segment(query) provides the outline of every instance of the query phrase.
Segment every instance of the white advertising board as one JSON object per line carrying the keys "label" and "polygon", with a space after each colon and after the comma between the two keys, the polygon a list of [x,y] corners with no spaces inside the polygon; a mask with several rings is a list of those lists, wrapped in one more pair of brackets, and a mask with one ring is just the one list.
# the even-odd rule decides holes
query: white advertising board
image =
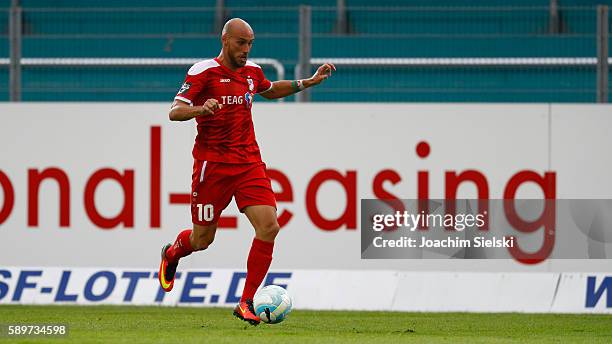
{"label": "white advertising board", "polygon": [[[382,310],[428,312],[481,312],[578,313],[612,313],[612,275],[576,273],[504,273],[452,272],[403,272],[387,270],[274,270],[267,274],[264,284],[274,284],[284,286],[293,297],[295,309],[351,310]],[[160,288],[155,271],[135,268],[25,268],[9,267],[0,269],[0,304],[158,305],[169,306],[230,307],[238,303],[246,275],[245,271],[226,269],[182,270],[177,277],[174,289],[167,294]]]}
{"label": "white advertising board", "polygon": [[[273,177],[283,228],[275,246],[273,269],[325,269],[348,270],[560,272],[565,271],[612,271],[607,261],[550,261],[531,266],[508,260],[477,261],[463,260],[360,260],[358,227],[359,199],[389,194],[401,198],[416,198],[426,185],[430,198],[444,198],[449,189],[444,174],[475,170],[486,183],[489,198],[501,198],[508,183],[519,171],[532,171],[539,175],[556,173],[555,194],[562,198],[606,198],[612,196],[612,180],[608,178],[612,157],[608,152],[612,139],[606,130],[612,127],[611,107],[603,105],[417,104],[255,104],[254,121],[264,160],[274,173]],[[195,132],[193,122],[177,123],[167,121],[168,103],[26,103],[0,105],[1,124],[0,195],[0,240],[4,245],[0,255],[0,266],[156,268],[162,244],[172,241],[180,230],[190,227],[189,207],[183,203],[189,191],[192,168],[191,150]],[[253,233],[249,223],[231,204],[213,245],[205,252],[194,253],[180,264],[182,268],[198,269],[202,267],[243,269]],[[542,197],[542,189],[527,180],[519,187],[516,197]],[[470,181],[460,184],[455,195],[460,198],[477,197],[477,186]],[[429,154],[422,157],[415,150],[420,141],[429,144]],[[419,175],[428,182],[419,186]],[[335,176],[345,181],[344,185],[334,180]]]}

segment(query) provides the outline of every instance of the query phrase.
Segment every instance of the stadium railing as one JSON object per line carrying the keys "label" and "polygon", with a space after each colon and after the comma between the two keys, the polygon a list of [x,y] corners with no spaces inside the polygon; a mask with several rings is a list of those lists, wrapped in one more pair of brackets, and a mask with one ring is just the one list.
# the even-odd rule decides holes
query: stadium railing
{"label": "stadium railing", "polygon": [[[198,61],[202,60],[202,58],[21,58],[21,66],[26,68],[30,67],[37,68],[45,67],[50,69],[59,68],[92,68],[101,69],[117,67],[146,68],[171,68],[180,67],[185,70]],[[252,58],[253,62],[263,67],[267,66],[273,68],[278,78],[285,79],[285,70],[283,65],[280,61],[270,58]],[[0,58],[0,67],[9,65],[11,60],[7,58]],[[171,93],[174,89],[164,90]],[[277,101],[283,102],[282,97]]]}

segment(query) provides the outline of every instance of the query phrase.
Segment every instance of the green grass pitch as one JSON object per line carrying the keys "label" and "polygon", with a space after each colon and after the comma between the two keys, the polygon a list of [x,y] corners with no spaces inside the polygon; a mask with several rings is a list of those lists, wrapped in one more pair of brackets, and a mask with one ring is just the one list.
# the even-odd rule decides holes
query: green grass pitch
{"label": "green grass pitch", "polygon": [[557,343],[561,342],[608,343],[612,340],[612,315],[498,314],[369,312],[321,311],[294,310],[285,322],[275,325],[261,324],[255,328],[233,317],[229,308],[98,306],[0,306],[0,324],[67,324],[70,332],[64,337],[7,337],[5,333],[0,336],[0,342],[49,343],[73,342],[78,343],[231,343],[363,343],[371,342],[386,343],[406,342],[425,343],[471,343],[540,342]]}

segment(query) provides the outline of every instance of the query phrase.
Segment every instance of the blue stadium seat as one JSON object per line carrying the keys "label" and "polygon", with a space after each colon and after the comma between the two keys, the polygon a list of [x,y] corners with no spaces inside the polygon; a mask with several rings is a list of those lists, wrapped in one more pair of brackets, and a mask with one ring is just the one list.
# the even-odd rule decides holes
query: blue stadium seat
{"label": "blue stadium seat", "polygon": [[[323,7],[336,7],[336,0],[258,0],[256,3],[256,7],[292,7],[301,5],[305,5]],[[254,2],[251,0],[225,0],[225,7],[254,7]]]}
{"label": "blue stadium seat", "polygon": [[82,8],[73,10],[56,10],[52,9],[44,10],[33,9],[24,13],[24,29],[26,34],[33,35],[69,34],[82,35],[144,34],[209,34],[213,33],[214,14],[213,10],[182,11],[184,10],[161,11],[153,9],[138,11],[118,11],[96,10],[86,11]]}
{"label": "blue stadium seat", "polygon": [[[372,70],[364,69],[345,69],[327,82],[325,88],[316,88],[311,91],[313,101],[366,101],[371,98],[381,101],[396,102],[520,102],[595,102],[595,78],[594,69],[584,68],[555,69],[483,68],[454,68],[448,67],[443,69],[414,68],[390,69],[378,68]],[[346,85],[351,85],[348,93]]]}
{"label": "blue stadium seat", "polygon": [[8,87],[9,83],[9,79],[8,68],[1,66],[0,67],[0,101],[5,101],[9,100],[9,91]]}
{"label": "blue stadium seat", "polygon": [[[250,56],[276,58],[284,64],[287,78],[291,78],[298,58],[299,4],[312,5],[313,57],[595,57],[596,3],[612,4],[612,0],[560,0],[560,34],[549,34],[549,0],[382,0],[347,0],[349,34],[336,34],[336,0],[261,0],[254,6],[250,0],[226,0],[225,17],[240,17],[252,23],[257,39]],[[24,11],[23,57],[179,57],[202,58],[216,56],[220,50],[218,34],[214,32],[215,0],[185,0],[170,5],[166,0],[109,0],[102,2],[75,0],[22,0]],[[595,74],[591,67],[548,68],[359,68],[343,67],[324,86],[311,90],[314,101],[543,101],[594,101]],[[184,76],[185,68],[51,68],[27,67],[23,70],[24,100],[84,100],[169,101]],[[0,10],[0,58],[9,56],[7,12]],[[0,101],[8,98],[8,68],[0,68]],[[10,6],[10,0],[0,0],[0,8]],[[269,79],[276,79],[275,73],[265,67]],[[380,11],[367,6],[387,6],[386,10]],[[472,9],[468,16],[463,7]],[[191,7],[186,12],[177,7]]]}
{"label": "blue stadium seat", "polygon": [[0,7],[0,38],[4,40],[7,36],[9,31],[9,20],[8,9]]}
{"label": "blue stadium seat", "polygon": [[290,8],[263,10],[258,8],[247,8],[227,7],[226,18],[237,17],[241,18],[249,22],[256,35],[271,33],[277,33],[296,34],[298,31],[299,13],[296,8]]}
{"label": "blue stadium seat", "polygon": [[117,8],[121,7],[140,8],[163,7],[215,7],[215,0],[181,0],[177,3],[172,3],[166,0],[130,0],[132,1],[118,0],[90,1],[76,0],[21,0],[21,6],[25,8],[81,8],[85,7],[94,8]]}
{"label": "blue stadium seat", "polygon": [[370,0],[346,0],[346,4],[350,7],[354,6],[385,7],[468,7],[545,7],[549,6],[550,0],[438,0],[434,1],[428,0],[378,0],[374,2]]}
{"label": "blue stadium seat", "polygon": [[[8,31],[8,14],[7,9],[2,7],[10,5],[5,0],[0,3],[0,58],[8,58],[10,54],[9,46]],[[9,98],[9,92],[8,88],[9,80],[9,71],[8,66],[4,66],[0,65],[0,101],[7,101]]]}
{"label": "blue stadium seat", "polygon": [[589,34],[593,36],[596,34],[597,26],[597,14],[595,9],[591,7],[571,8],[563,7],[560,9],[561,33],[564,34]]}
{"label": "blue stadium seat", "polygon": [[[23,100],[30,101],[69,101],[77,99],[81,101],[171,101],[182,83],[189,66],[184,67],[158,68],[136,68],[132,67],[120,68],[48,68],[28,67],[23,69]],[[263,66],[264,72],[271,80],[278,79],[274,69]],[[4,78],[0,68],[0,81]]]}
{"label": "blue stadium seat", "polygon": [[546,33],[549,25],[548,21],[549,13],[548,8],[503,10],[495,9],[488,10],[482,9],[474,10],[448,9],[406,10],[398,9],[393,11],[385,10],[357,9],[349,9],[348,16],[352,33],[359,34],[383,33],[404,34],[501,34],[535,34]]}
{"label": "blue stadium seat", "polygon": [[485,37],[479,38],[468,37],[460,38],[448,38],[412,37],[399,39],[390,37],[372,39],[367,37],[351,36],[330,36],[313,38],[312,53],[315,57],[457,57],[583,57],[594,56],[595,50],[595,40],[589,37],[559,36],[512,37],[506,38]]}
{"label": "blue stadium seat", "polygon": [[[23,44],[23,57],[196,57],[206,57],[217,56],[220,50],[219,38],[215,36],[205,38],[162,38],[140,39],[136,40],[127,38],[95,39],[81,39],[61,38],[53,39],[24,37]],[[297,38],[258,38],[251,53],[251,57],[270,57],[285,60],[295,64],[297,47]]]}

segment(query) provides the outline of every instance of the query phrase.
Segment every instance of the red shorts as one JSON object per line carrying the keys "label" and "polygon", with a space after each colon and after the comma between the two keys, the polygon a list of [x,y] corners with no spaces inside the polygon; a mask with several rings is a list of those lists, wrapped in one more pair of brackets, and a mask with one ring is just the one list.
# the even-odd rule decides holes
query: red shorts
{"label": "red shorts", "polygon": [[276,208],[276,202],[270,179],[266,173],[266,165],[262,162],[238,164],[195,160],[193,169],[192,182],[191,212],[193,224],[208,225],[218,222],[222,212],[229,204],[233,196],[239,209],[242,213],[247,206],[258,205],[269,205]]}

